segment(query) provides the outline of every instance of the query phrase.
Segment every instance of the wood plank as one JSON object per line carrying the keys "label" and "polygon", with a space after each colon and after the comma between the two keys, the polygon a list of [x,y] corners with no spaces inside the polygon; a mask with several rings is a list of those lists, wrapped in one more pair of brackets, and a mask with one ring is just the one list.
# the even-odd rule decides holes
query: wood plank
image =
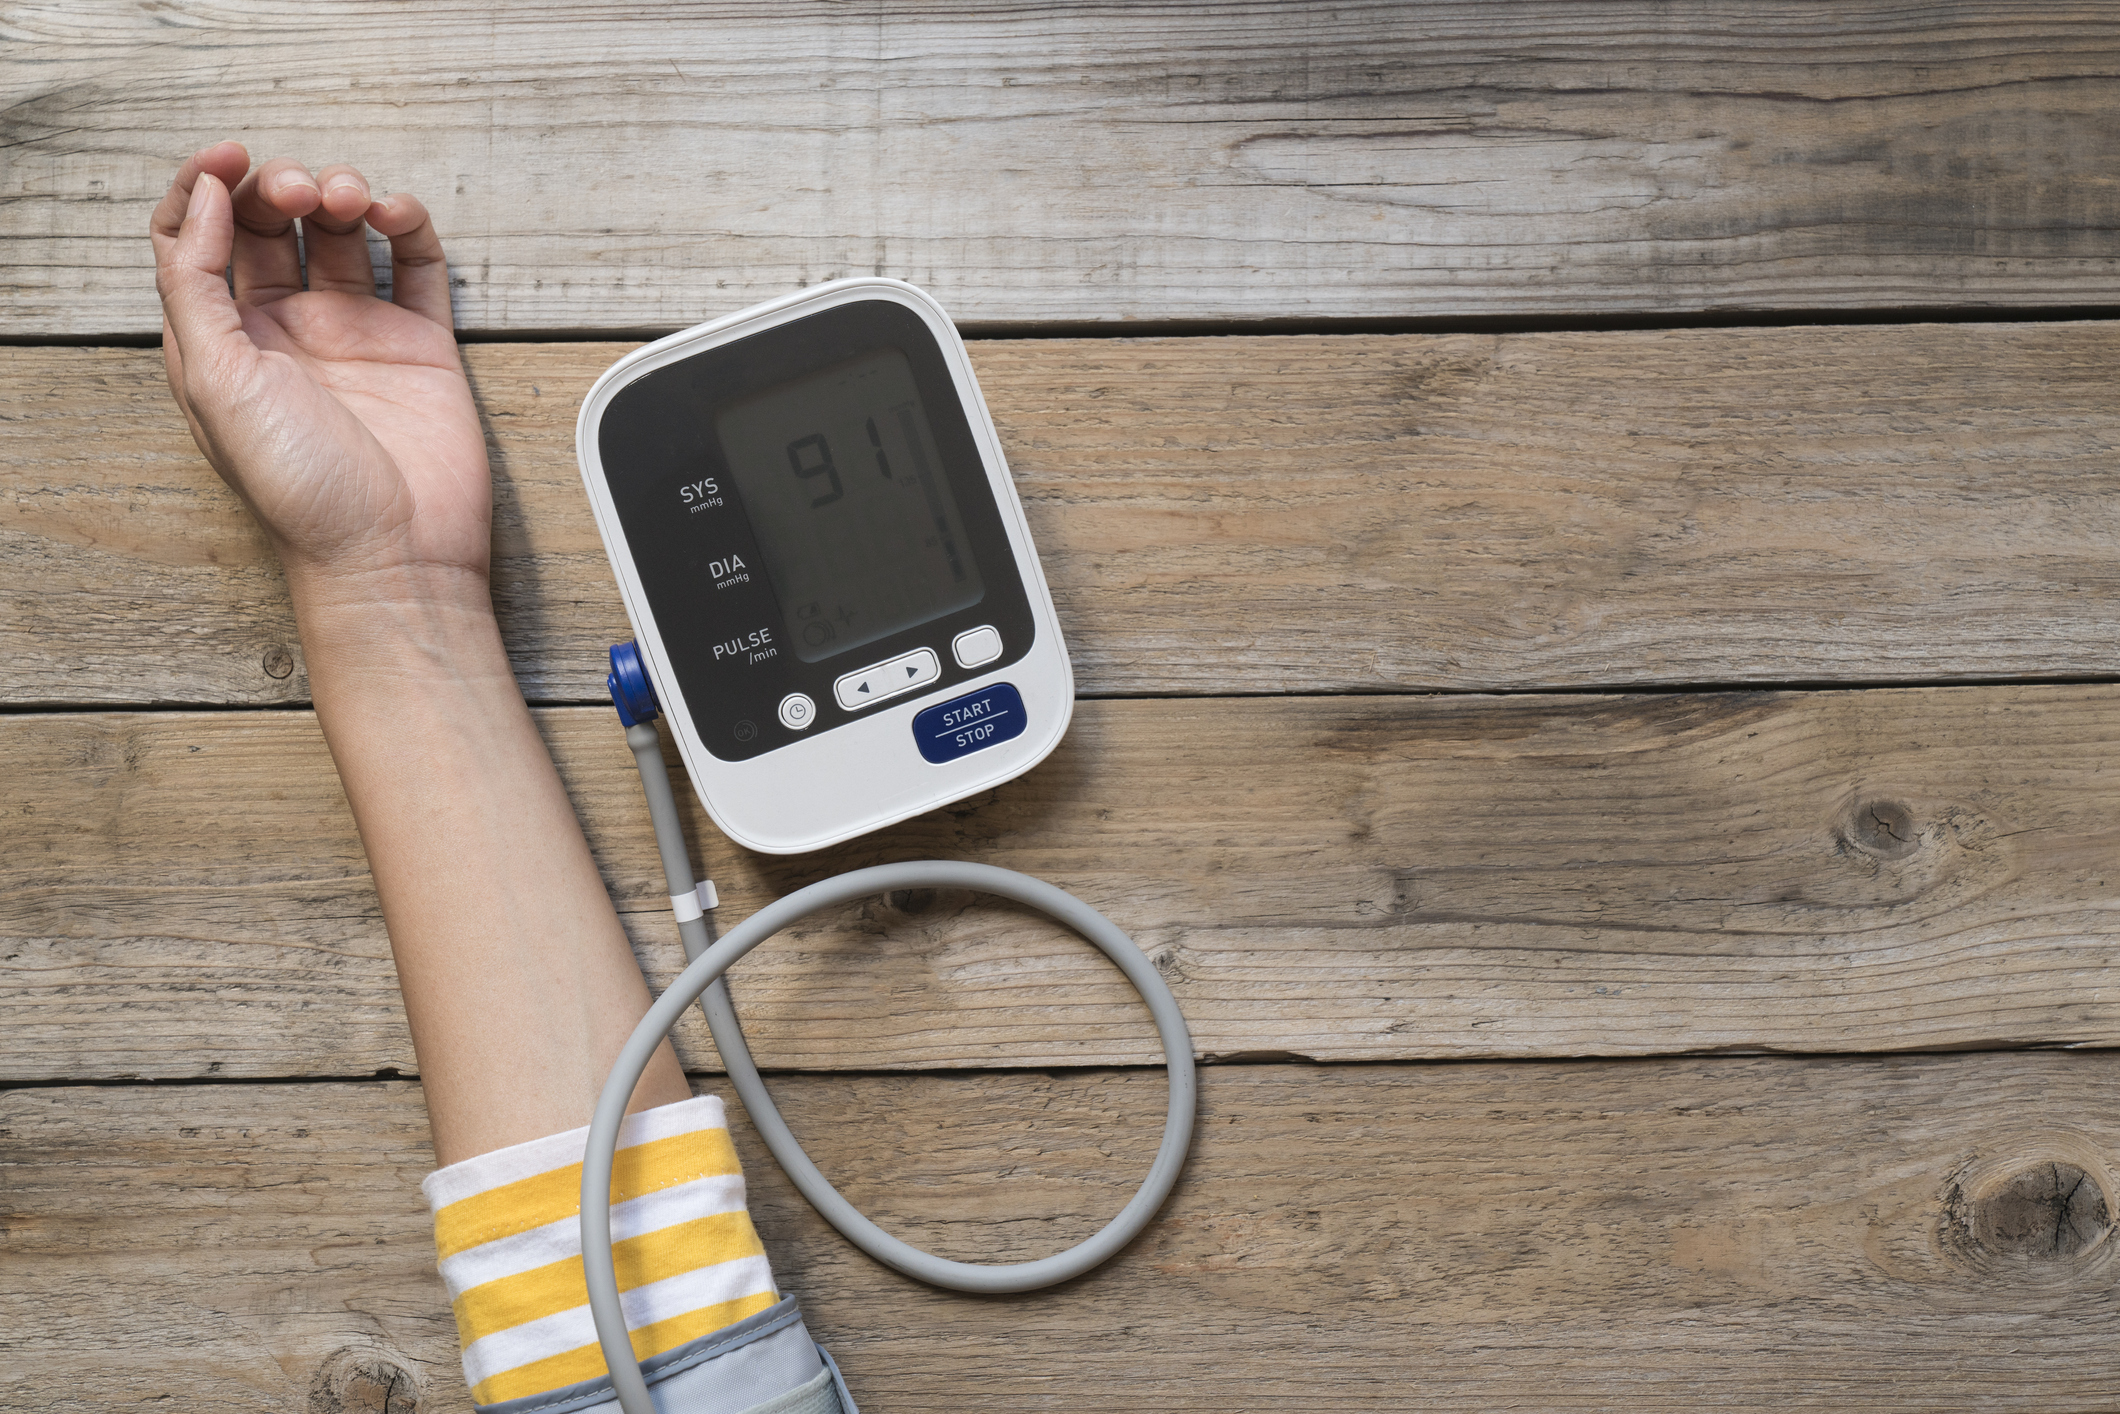
{"label": "wood plank", "polygon": [[[1773,1050],[1812,1052],[2119,1044],[2120,686],[1609,697],[1249,699],[1084,702],[1059,753],[1011,785],[831,852],[784,861],[736,852],[695,812],[689,825],[733,919],[808,881],[873,862],[940,857],[983,860],[1051,879],[1106,912],[1158,959],[1208,1059],[1287,1054],[1335,1061]],[[0,825],[0,1079],[360,1074],[413,1068],[382,924],[327,754],[306,712],[0,717],[0,778],[11,783]],[[1161,1055],[1141,1006],[1088,947],[1033,917],[955,896],[909,896],[845,910],[767,944],[738,970],[735,990],[765,1064],[821,1069],[1151,1063]],[[661,987],[679,954],[630,755],[608,709],[546,709],[540,718],[646,967]],[[678,1037],[688,1066],[716,1064],[695,1020]]]}
{"label": "wood plank", "polygon": [[340,3],[289,10],[260,0],[179,0],[147,8],[13,4],[0,57],[0,232],[11,252],[0,280],[0,334],[150,334],[158,327],[143,229],[177,161],[202,142],[238,135],[258,153],[361,162],[380,183],[427,198],[452,251],[460,326],[472,331],[678,328],[825,277],[875,272],[915,279],[972,323],[1581,315],[1722,309],[2078,305],[2120,301],[2109,155],[2120,142],[2120,19],[2109,6],[1848,4],[1749,8],[1702,0],[1564,5],[1255,0],[1179,5],[1013,3],[967,8],[888,0],[778,4]]}
{"label": "wood plank", "polygon": [[[2120,586],[2110,547],[2120,540],[2120,330],[2108,323],[1463,336],[977,341],[972,352],[1022,490],[1086,694],[1319,692],[2110,674]],[[308,691],[284,590],[263,538],[192,449],[151,350],[0,349],[0,459],[14,466],[0,526],[0,699],[26,704],[299,703]],[[533,699],[600,700],[606,645],[629,635],[572,460],[578,399],[621,345],[483,345],[466,350],[489,428],[498,499],[496,593],[517,670]]]}
{"label": "wood plank", "polygon": [[[757,1219],[780,1274],[868,1410],[1641,1409],[2108,1410],[2119,1374],[2112,1339],[2117,1059],[2017,1053],[1968,1057],[1333,1068],[1258,1065],[1207,1071],[1194,1158],[1160,1223],[1106,1269],[1056,1291],[1004,1301],[928,1292],[854,1255],[808,1211],[738,1121]],[[417,1087],[374,1084],[13,1091],[0,1098],[7,1173],[0,1396],[9,1409],[311,1409],[468,1410],[416,1182],[430,1162]],[[971,1260],[1023,1260],[1083,1236],[1120,1204],[1155,1143],[1163,1083],[1154,1072],[790,1078],[779,1092],[825,1168],[890,1229]]]}

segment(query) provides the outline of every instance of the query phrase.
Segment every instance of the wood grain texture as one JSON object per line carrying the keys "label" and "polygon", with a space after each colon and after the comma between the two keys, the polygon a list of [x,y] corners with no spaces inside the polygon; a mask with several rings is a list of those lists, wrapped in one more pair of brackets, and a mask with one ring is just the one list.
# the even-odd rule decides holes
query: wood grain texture
{"label": "wood grain texture", "polygon": [[452,253],[459,323],[468,330],[678,328],[831,276],[880,272],[929,285],[962,320],[1004,322],[1583,315],[1721,309],[2093,304],[2120,300],[2110,156],[2120,139],[2120,17],[2109,5],[1609,3],[998,3],[959,8],[890,0],[853,4],[365,3],[193,0],[131,8],[26,0],[0,15],[1,334],[151,333],[157,326],[144,227],[177,162],[201,143],[236,135],[262,154],[359,162],[383,185],[426,198]]}
{"label": "wood grain texture", "polygon": [[[1378,691],[2110,674],[2120,622],[2119,332],[2106,323],[1564,334],[977,341],[972,352],[1029,513],[1085,694]],[[261,535],[192,449],[151,350],[0,349],[0,699],[25,704],[300,703],[308,689],[285,591]],[[467,348],[497,472],[496,597],[518,675],[536,700],[599,700],[608,643],[630,636],[573,463],[573,419],[585,389],[622,345],[486,345]]]}
{"label": "wood grain texture", "polygon": [[[755,1214],[780,1276],[868,1409],[896,1411],[1691,1409],[2108,1410],[2120,1369],[2114,1354],[2115,1056],[2013,1055],[1822,1061],[1776,1060],[1422,1067],[1230,1066],[1205,1073],[1194,1157],[1159,1223],[1108,1267],[1054,1292],[991,1300],[923,1290],[856,1256],[803,1205],[737,1117]],[[0,1239],[0,1399],[12,1410],[188,1409],[467,1411],[417,1181],[430,1162],[417,1087],[373,1084],[12,1091],[0,1097],[8,1222]],[[891,1230],[968,1260],[1022,1260],[1084,1236],[1118,1207],[1153,1151],[1163,1091],[1155,1072],[787,1078],[778,1093],[825,1169]]]}
{"label": "wood grain texture", "polygon": [[[1638,697],[1356,698],[1086,702],[1055,757],[1010,785],[825,854],[784,861],[736,852],[694,811],[689,826],[732,919],[825,875],[890,859],[973,858],[1048,878],[1106,912],[1157,960],[1208,1059],[1295,1055],[1335,1061],[1767,1050],[1814,1052],[2119,1044],[2120,687],[2080,686]],[[306,712],[0,717],[0,778],[12,783],[0,827],[0,1079],[362,1074],[414,1068],[379,914],[326,751]],[[1161,1056],[1143,1008],[1093,951],[1034,916],[954,895],[908,894],[841,911],[766,944],[737,970],[734,989],[764,1064],[817,1069],[1151,1063]],[[652,982],[666,984],[678,954],[632,759],[607,709],[548,709],[539,716]],[[695,1018],[678,1035],[688,1066],[716,1064]]]}

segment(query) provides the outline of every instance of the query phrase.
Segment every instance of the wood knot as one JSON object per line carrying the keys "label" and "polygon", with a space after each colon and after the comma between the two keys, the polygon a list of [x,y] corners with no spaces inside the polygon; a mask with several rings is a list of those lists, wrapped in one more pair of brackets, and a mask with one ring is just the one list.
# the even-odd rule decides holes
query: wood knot
{"label": "wood knot", "polygon": [[293,674],[295,665],[293,655],[287,647],[275,644],[267,648],[262,656],[261,667],[267,676],[276,680],[284,680]]}
{"label": "wood knot", "polygon": [[880,897],[880,906],[876,911],[878,921],[888,924],[894,921],[924,920],[946,918],[962,912],[972,906],[976,896],[969,891],[954,889],[910,888],[889,891]]}
{"label": "wood knot", "polygon": [[1981,1247],[1994,1254],[2030,1262],[2065,1261],[2086,1252],[2104,1238],[2112,1223],[2100,1182],[2071,1162],[2051,1161],[2022,1170],[1974,1201],[1970,1216],[1972,1237]]}
{"label": "wood knot", "polygon": [[308,1400],[309,1414],[417,1414],[423,1390],[419,1378],[409,1365],[394,1353],[372,1346],[347,1346],[334,1351],[321,1362],[311,1383]]}
{"label": "wood knot", "polygon": [[1879,799],[1861,801],[1852,809],[1847,835],[1851,843],[1866,853],[1888,861],[1903,858],[1920,848],[1919,830],[1912,811],[1903,803]]}
{"label": "wood knot", "polygon": [[930,888],[915,888],[888,891],[883,898],[884,907],[903,916],[914,917],[930,912],[937,904],[937,891]]}

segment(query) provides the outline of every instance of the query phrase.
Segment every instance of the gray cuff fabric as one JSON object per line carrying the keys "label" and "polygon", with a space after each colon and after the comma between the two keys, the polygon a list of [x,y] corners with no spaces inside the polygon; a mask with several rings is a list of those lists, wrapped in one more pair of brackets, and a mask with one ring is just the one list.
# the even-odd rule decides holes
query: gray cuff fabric
{"label": "gray cuff fabric", "polygon": [[[766,1310],[643,1362],[642,1373],[661,1414],[858,1414],[833,1363],[810,1338],[793,1298],[785,1298]],[[608,1376],[520,1399],[478,1407],[482,1414],[618,1414],[619,1406]]]}
{"label": "gray cuff fabric", "polygon": [[821,1368],[816,1377],[804,1385],[765,1403],[753,1407],[747,1414],[841,1414],[842,1407],[835,1385],[835,1371]]}

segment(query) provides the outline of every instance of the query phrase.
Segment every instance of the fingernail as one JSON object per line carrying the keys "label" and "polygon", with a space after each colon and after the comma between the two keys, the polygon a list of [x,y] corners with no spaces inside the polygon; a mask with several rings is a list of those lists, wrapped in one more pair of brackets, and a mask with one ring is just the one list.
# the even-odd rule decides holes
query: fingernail
{"label": "fingernail", "polygon": [[210,174],[201,174],[196,180],[188,200],[185,218],[187,222],[199,214],[210,185],[218,180]]}

